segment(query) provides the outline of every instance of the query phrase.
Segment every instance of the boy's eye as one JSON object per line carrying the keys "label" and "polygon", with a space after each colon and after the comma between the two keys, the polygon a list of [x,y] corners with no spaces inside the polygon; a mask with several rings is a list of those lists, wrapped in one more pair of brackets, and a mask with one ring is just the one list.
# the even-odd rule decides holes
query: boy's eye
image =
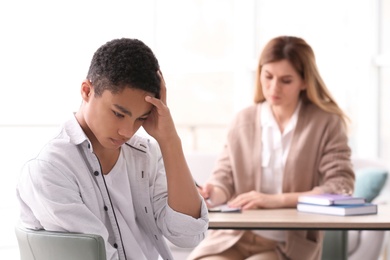
{"label": "boy's eye", "polygon": [[125,116],[113,110],[114,115],[119,118],[123,118]]}
{"label": "boy's eye", "polygon": [[145,118],[138,118],[139,121],[144,121],[148,118],[147,117]]}

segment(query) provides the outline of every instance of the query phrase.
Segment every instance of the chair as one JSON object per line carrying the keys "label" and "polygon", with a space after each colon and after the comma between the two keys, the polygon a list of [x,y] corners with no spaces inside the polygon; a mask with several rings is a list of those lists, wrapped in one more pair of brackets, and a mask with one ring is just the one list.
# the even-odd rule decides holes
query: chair
{"label": "chair", "polygon": [[350,231],[338,230],[326,230],[324,236],[322,255],[321,260],[327,260],[344,259],[348,259],[348,250],[347,252],[348,244],[348,232]]}
{"label": "chair", "polygon": [[[344,231],[340,230],[333,230],[331,231],[325,231],[322,256],[322,260],[331,260],[341,258],[350,260],[373,259],[378,259],[384,248],[387,240],[387,231],[357,230]],[[388,167],[385,163],[378,159],[352,158],[352,161],[356,176],[355,189],[354,195],[360,197],[364,197],[367,202],[380,203],[378,200],[380,196],[386,188],[388,173]],[[387,194],[385,194],[384,198],[387,198]]]}
{"label": "chair", "polygon": [[[353,162],[356,175],[355,194],[357,196],[365,197],[368,202],[372,202],[376,204],[389,204],[389,180],[388,182],[389,167],[388,163],[380,159],[358,158],[353,158],[352,162]],[[355,230],[348,231],[348,260],[373,259],[378,259],[383,251],[387,242],[389,231],[372,231],[363,230],[359,231]]]}
{"label": "chair", "polygon": [[75,233],[59,232],[40,230],[31,230],[20,226],[16,226],[15,231],[19,246],[20,258],[22,260],[71,260],[106,260],[105,244],[103,238],[99,235]]}

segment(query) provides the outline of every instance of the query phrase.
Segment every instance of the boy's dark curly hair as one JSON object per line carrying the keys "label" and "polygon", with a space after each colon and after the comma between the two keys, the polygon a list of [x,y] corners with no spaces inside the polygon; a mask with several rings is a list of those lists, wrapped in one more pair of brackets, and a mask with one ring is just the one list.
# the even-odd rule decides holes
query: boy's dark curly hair
{"label": "boy's dark curly hair", "polygon": [[160,89],[160,79],[157,73],[159,69],[158,61],[150,48],[141,41],[136,39],[121,38],[112,40],[101,46],[94,54],[90,66],[87,77],[91,82],[94,88],[95,95],[101,96],[104,90],[108,90],[115,95],[120,92],[126,87],[140,89],[155,94],[156,97],[159,97]]}

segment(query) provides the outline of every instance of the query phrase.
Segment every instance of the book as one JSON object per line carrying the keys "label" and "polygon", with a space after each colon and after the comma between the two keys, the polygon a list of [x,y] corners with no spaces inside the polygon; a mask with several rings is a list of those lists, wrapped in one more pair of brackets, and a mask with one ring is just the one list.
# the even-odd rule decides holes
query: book
{"label": "book", "polygon": [[209,209],[208,211],[210,212],[214,212],[231,213],[240,213],[241,211],[241,209],[239,208],[231,207],[226,204],[224,204],[222,205],[210,208]]}
{"label": "book", "polygon": [[313,213],[325,214],[332,215],[348,216],[355,215],[360,215],[377,214],[377,205],[375,204],[369,203],[353,205],[321,205],[302,203],[297,203],[297,210],[302,212]]}
{"label": "book", "polygon": [[347,195],[337,194],[321,194],[317,195],[303,195],[298,198],[298,202],[301,203],[306,203],[320,205],[355,205],[362,204],[366,203],[366,202],[365,198],[359,197],[355,197]]}

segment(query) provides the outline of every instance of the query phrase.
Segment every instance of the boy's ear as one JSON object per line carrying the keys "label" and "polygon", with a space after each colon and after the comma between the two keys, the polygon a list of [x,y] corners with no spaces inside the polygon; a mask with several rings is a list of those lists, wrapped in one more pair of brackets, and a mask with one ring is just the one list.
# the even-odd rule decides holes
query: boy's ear
{"label": "boy's ear", "polygon": [[86,79],[86,80],[83,81],[81,87],[81,95],[83,99],[83,100],[88,101],[91,96],[92,96],[93,92],[93,87],[90,81]]}

